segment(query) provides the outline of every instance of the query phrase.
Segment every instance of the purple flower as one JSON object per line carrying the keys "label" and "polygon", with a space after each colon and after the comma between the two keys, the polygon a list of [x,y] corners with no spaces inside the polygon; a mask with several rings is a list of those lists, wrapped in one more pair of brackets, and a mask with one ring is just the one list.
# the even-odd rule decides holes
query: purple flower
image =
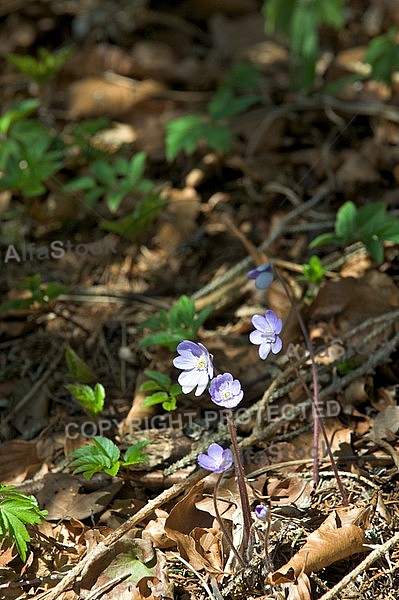
{"label": "purple flower", "polygon": [[198,455],[198,464],[204,469],[218,473],[223,473],[232,467],[233,463],[233,453],[228,449],[224,449],[216,443],[213,443],[209,446],[207,454],[202,453]]}
{"label": "purple flower", "polygon": [[267,289],[271,284],[273,280],[272,268],[270,263],[264,263],[256,268],[251,270],[247,273],[247,278],[255,280],[255,285],[257,289]]}
{"label": "purple flower", "polygon": [[213,402],[218,405],[227,408],[233,408],[237,406],[244,396],[239,380],[233,380],[233,376],[229,373],[223,373],[211,380],[209,391]]}
{"label": "purple flower", "polygon": [[269,510],[266,506],[262,505],[259,505],[255,507],[255,511],[254,511],[257,518],[262,521],[267,521],[269,514]]}
{"label": "purple flower", "polygon": [[282,329],[282,320],[271,310],[266,310],[264,317],[260,315],[254,315],[252,318],[252,323],[256,329],[255,331],[251,332],[249,338],[251,343],[260,345],[259,348],[259,355],[261,359],[266,359],[270,351],[276,355],[282,348],[282,342],[278,335]]}
{"label": "purple flower", "polygon": [[178,381],[182,387],[183,393],[187,394],[197,387],[195,394],[197,396],[201,395],[207,386],[208,382],[213,376],[213,366],[209,352],[201,343],[195,343],[191,341],[185,340],[177,345],[177,352],[181,355],[173,359],[173,366],[184,370],[178,377]]}

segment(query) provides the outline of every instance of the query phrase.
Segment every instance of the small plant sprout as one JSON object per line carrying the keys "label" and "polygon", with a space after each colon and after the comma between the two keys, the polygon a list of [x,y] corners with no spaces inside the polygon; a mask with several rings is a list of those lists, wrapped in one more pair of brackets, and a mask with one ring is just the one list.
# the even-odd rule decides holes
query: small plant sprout
{"label": "small plant sprout", "polygon": [[213,309],[213,306],[206,307],[196,314],[195,303],[191,299],[183,295],[173,307],[168,312],[161,310],[159,314],[148,319],[140,325],[143,328],[148,328],[157,332],[145,336],[138,345],[138,349],[150,346],[167,346],[171,351],[175,350],[178,344],[189,337],[195,338],[200,327],[205,321]]}
{"label": "small plant sprout", "polygon": [[358,241],[362,242],[364,246],[376,263],[381,264],[384,258],[383,247],[383,241],[390,241],[399,244],[399,218],[391,216],[386,213],[387,208],[385,202],[376,202],[362,207],[358,209],[353,202],[349,201],[341,206],[337,213],[335,225],[335,233],[327,233],[319,235],[311,242],[310,247],[315,248],[327,243],[338,244],[344,246],[353,242]]}
{"label": "small plant sprout", "polygon": [[60,284],[52,283],[46,285],[42,284],[40,274],[36,274],[36,275],[25,277],[22,282],[18,287],[19,289],[27,291],[31,294],[29,297],[7,300],[0,304],[0,311],[29,309],[35,307],[43,307],[52,300],[56,298],[61,294],[65,293],[66,288]]}
{"label": "small plant sprout", "polygon": [[0,541],[7,540],[9,545],[15,543],[20,558],[25,562],[27,550],[27,544],[31,539],[26,526],[29,525],[40,524],[47,514],[47,510],[40,510],[37,501],[34,496],[28,495],[15,491],[14,486],[8,486],[0,485]]}
{"label": "small plant sprout", "polygon": [[268,288],[271,284],[273,280],[273,276],[272,269],[270,263],[264,263],[256,268],[251,270],[247,273],[247,278],[255,280],[255,284],[256,288],[260,290],[264,290]]}
{"label": "small plant sprout", "polygon": [[74,474],[78,473],[82,473],[85,478],[89,479],[97,472],[103,472],[114,477],[121,467],[125,467],[143,462],[148,459],[148,455],[142,454],[141,450],[151,442],[149,441],[141,441],[129,447],[124,454],[123,461],[120,460],[120,452],[118,448],[110,439],[100,436],[94,436],[92,445],[87,445],[72,452],[69,456],[73,459],[69,466],[74,469]]}
{"label": "small plant sprout", "polygon": [[146,407],[152,406],[158,404],[162,404],[162,408],[167,411],[172,411],[176,408],[177,396],[183,392],[180,384],[173,383],[170,377],[157,371],[148,369],[143,372],[149,379],[140,386],[140,391],[145,392],[155,392],[146,397],[143,402],[143,406]]}
{"label": "small plant sprout", "polygon": [[103,409],[105,397],[105,390],[101,383],[96,383],[94,389],[86,384],[66,384],[65,387],[82,407],[87,413],[96,415],[100,413]]}
{"label": "small plant sprout", "polygon": [[256,329],[249,336],[250,342],[259,346],[259,355],[262,360],[266,359],[270,352],[276,354],[280,352],[282,348],[282,341],[279,335],[282,329],[282,320],[271,310],[265,310],[265,316],[255,315],[252,318],[252,323]]}
{"label": "small plant sprout", "polygon": [[196,387],[195,395],[198,396],[202,394],[206,388],[210,379],[213,377],[213,366],[210,354],[206,348],[201,344],[186,340],[177,345],[177,350],[180,356],[173,359],[173,366],[184,370],[179,376],[178,381],[181,386],[184,394],[190,393]]}
{"label": "small plant sprout", "polygon": [[325,270],[318,256],[315,255],[310,258],[309,263],[303,265],[303,275],[298,277],[298,280],[304,280],[319,286],[323,280],[325,276]]}

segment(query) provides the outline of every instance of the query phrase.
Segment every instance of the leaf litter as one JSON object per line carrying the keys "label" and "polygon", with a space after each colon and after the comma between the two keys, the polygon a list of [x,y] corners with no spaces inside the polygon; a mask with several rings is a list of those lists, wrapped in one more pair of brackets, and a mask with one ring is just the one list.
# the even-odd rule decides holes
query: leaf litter
{"label": "leaf litter", "polygon": [[[5,299],[12,299],[22,275],[42,274],[42,281],[61,281],[69,291],[50,305],[1,313],[2,370],[0,480],[36,497],[48,514],[47,520],[33,529],[26,564],[21,563],[14,547],[3,540],[0,550],[0,594],[6,598],[204,598],[320,598],[355,569],[372,549],[392,539],[397,526],[398,446],[397,388],[399,377],[397,350],[388,346],[398,333],[397,244],[386,241],[382,265],[375,264],[361,247],[322,250],[322,264],[333,273],[319,286],[298,281],[298,266],[309,262],[311,239],[333,229],[336,211],[347,200],[361,206],[384,200],[390,212],[397,209],[398,152],[395,76],[392,92],[372,81],[344,88],[338,98],[300,97],[290,89],[287,49],[278,37],[265,40],[259,3],[184,1],[174,7],[143,1],[134,6],[101,2],[83,8],[56,1],[51,5],[21,3],[1,9],[0,39],[4,53],[32,53],[45,43],[54,48],[74,42],[76,48],[54,79],[38,92],[44,104],[43,118],[69,135],[76,121],[105,117],[126,128],[110,140],[97,133],[86,137],[84,152],[147,152],[148,175],[161,186],[165,207],[141,239],[114,236],[117,252],[93,257],[66,256],[59,260],[8,261],[1,281]],[[216,477],[197,474],[196,457],[212,441],[223,442],[218,415],[210,422],[211,402],[191,396],[181,399],[172,421],[158,405],[143,409],[143,370],[155,369],[175,377],[169,350],[155,347],[136,349],[143,333],[139,325],[163,308],[168,310],[182,294],[194,297],[198,309],[214,304],[215,308],[199,333],[201,341],[219,355],[221,368],[241,378],[245,392],[245,417],[238,426],[252,509],[259,500],[271,508],[268,550],[273,569],[267,563],[261,527],[245,570],[241,570],[216,517],[212,494]],[[178,155],[174,162],[165,161],[165,126],[172,118],[203,114],[226,70],[246,60],[261,70],[260,103],[231,119],[232,145],[225,155],[209,149],[202,139],[192,156]],[[320,442],[320,481],[315,488],[310,475],[313,455],[312,412],[302,382],[310,382],[311,361],[283,286],[276,280],[267,293],[247,283],[244,269],[226,285],[205,291],[247,258],[243,237],[273,259],[284,260],[283,272],[294,293],[315,348],[321,389],[340,406],[339,414],[324,414],[327,437],[349,496],[349,507],[342,507],[325,448]],[[105,236],[96,219],[111,219],[104,205],[87,214],[80,197],[64,194],[63,187],[72,173],[63,172],[59,181],[51,179],[47,195],[35,198],[24,213],[20,195],[14,196],[16,226],[41,246],[58,240],[98,241]],[[70,472],[67,456],[90,436],[103,433],[115,440],[123,451],[132,443],[150,439],[148,463],[133,466],[115,477],[95,476],[90,482]],[[104,412],[92,422],[65,390],[69,380],[65,355],[53,356],[65,339],[108,391]],[[293,348],[289,361],[274,360],[264,366],[247,340],[253,313],[263,314],[266,305],[284,318],[283,346]],[[354,71],[365,52],[363,35],[375,22],[351,1],[353,33],[345,29],[334,64],[325,71],[332,84],[341,71]],[[394,546],[389,557],[381,555],[353,581],[364,598],[389,598],[399,587]],[[223,478],[216,502],[225,527],[239,548],[242,537],[239,495],[234,477]],[[1,79],[4,107],[21,96],[22,76],[7,62]],[[399,21],[390,3],[371,4],[387,28]],[[284,220],[333,180],[316,205],[288,221]],[[346,348],[364,342],[364,348],[345,362],[333,343],[338,338]],[[83,156],[69,156],[75,175],[86,176]],[[122,219],[136,203],[131,197]],[[9,220],[4,239],[11,241]],[[238,239],[229,221],[242,233]],[[122,20],[115,25],[115,10]]]}

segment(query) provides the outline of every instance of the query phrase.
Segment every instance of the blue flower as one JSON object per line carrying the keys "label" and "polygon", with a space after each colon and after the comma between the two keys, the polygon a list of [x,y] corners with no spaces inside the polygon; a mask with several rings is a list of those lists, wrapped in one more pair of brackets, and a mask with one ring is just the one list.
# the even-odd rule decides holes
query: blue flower
{"label": "blue flower", "polygon": [[256,506],[254,511],[257,518],[262,521],[267,521],[269,514],[269,510],[266,506],[262,505],[257,505],[259,506]]}
{"label": "blue flower", "polygon": [[259,355],[262,360],[266,359],[271,350],[272,354],[277,354],[282,348],[282,340],[278,335],[282,329],[282,320],[271,310],[266,310],[264,317],[260,315],[254,315],[252,318],[252,323],[256,329],[255,331],[251,332],[249,338],[252,344],[259,344]]}
{"label": "blue flower", "polygon": [[213,376],[213,366],[209,352],[201,343],[195,343],[191,341],[185,340],[177,345],[177,352],[181,355],[173,359],[173,366],[184,370],[178,377],[178,381],[182,387],[182,391],[186,394],[190,392],[196,387],[195,395],[198,396],[202,394],[206,388],[209,381]]}
{"label": "blue flower", "polygon": [[207,454],[202,453],[198,455],[198,464],[204,469],[220,474],[230,469],[233,464],[233,453],[228,449],[224,449],[216,443],[213,443],[209,446]]}
{"label": "blue flower", "polygon": [[267,289],[271,284],[273,280],[273,276],[272,269],[270,263],[264,263],[256,268],[251,270],[247,274],[247,278],[255,280],[255,285],[257,289]]}
{"label": "blue flower", "polygon": [[209,391],[213,402],[218,405],[227,408],[233,408],[237,406],[244,396],[239,380],[234,380],[232,375],[229,373],[223,373],[211,380]]}

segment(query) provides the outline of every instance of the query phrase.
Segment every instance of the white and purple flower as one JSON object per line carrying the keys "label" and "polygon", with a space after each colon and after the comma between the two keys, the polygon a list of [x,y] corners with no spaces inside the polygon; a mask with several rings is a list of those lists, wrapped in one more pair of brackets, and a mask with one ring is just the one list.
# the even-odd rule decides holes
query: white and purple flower
{"label": "white and purple flower", "polygon": [[230,469],[233,464],[233,455],[230,449],[223,449],[218,443],[213,443],[209,446],[207,454],[202,453],[198,455],[198,465],[204,469],[220,474]]}
{"label": "white and purple flower", "polygon": [[259,345],[259,355],[262,360],[266,359],[270,352],[277,354],[282,348],[282,341],[279,335],[282,329],[282,320],[271,310],[265,310],[265,316],[255,315],[252,318],[252,323],[256,329],[255,331],[251,332],[249,338],[252,344]]}
{"label": "white and purple flower", "polygon": [[228,373],[223,373],[211,380],[209,391],[213,402],[218,405],[227,408],[233,408],[237,406],[242,399],[244,394],[241,388],[241,385],[239,380],[233,378],[232,374]]}
{"label": "white and purple flower", "polygon": [[184,371],[178,376],[178,381],[182,387],[183,394],[187,394],[196,388],[195,395],[198,396],[202,394],[206,388],[210,379],[213,377],[213,366],[211,356],[206,348],[200,343],[195,343],[191,341],[185,340],[177,345],[177,352],[181,355],[173,359],[173,365]]}

